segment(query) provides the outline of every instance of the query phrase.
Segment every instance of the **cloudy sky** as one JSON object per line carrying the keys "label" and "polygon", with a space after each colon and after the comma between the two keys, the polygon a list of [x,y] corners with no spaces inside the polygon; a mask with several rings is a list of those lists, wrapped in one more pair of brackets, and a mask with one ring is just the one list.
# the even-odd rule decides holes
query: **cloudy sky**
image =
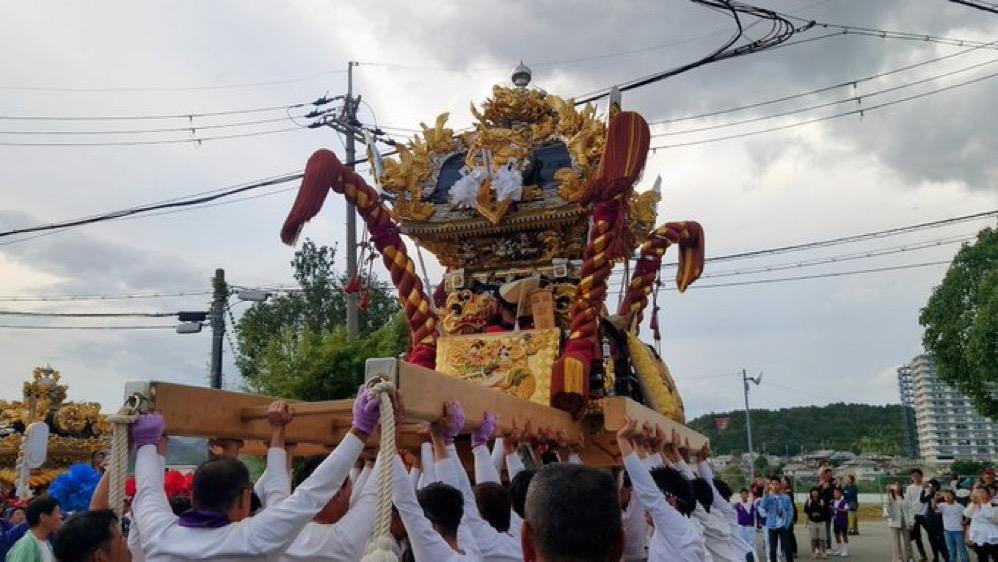
{"label": "cloudy sky", "polygon": [[[480,102],[521,58],[534,69],[534,85],[569,97],[691,61],[718,46],[733,29],[730,18],[683,0],[612,2],[195,2],[5,3],[0,12],[0,114],[6,117],[182,114],[287,105],[345,91],[347,60],[361,61],[354,84],[365,101],[362,120],[408,129],[450,110],[452,126],[469,124],[468,102]],[[707,233],[708,256],[820,240],[998,209],[996,80],[983,81],[866,113],[744,138],[662,149],[649,156],[643,189],[660,173],[665,181],[660,220],[700,220]],[[840,401],[883,403],[898,401],[893,368],[920,351],[919,309],[945,272],[944,265],[781,283],[706,288],[715,284],[947,261],[959,247],[952,242],[989,224],[979,221],[861,243],[708,266],[709,275],[942,241],[935,246],[847,262],[703,279],[685,295],[663,292],[664,351],[692,415],[740,407],[739,370],[766,375],[752,402],[761,408]],[[88,226],[41,237],[0,238],[0,295],[124,294],[208,290],[213,269],[224,267],[231,282],[244,285],[290,283],[290,249],[280,244],[277,232],[294,196],[293,184],[263,190],[272,195],[184,212]],[[0,146],[0,230],[42,224],[195,193],[298,170],[315,148],[343,149],[331,130],[303,130],[194,144],[70,147]],[[762,101],[846,82],[968,49],[932,42],[847,36],[820,40],[711,65],[624,95],[624,105],[656,121]],[[169,331],[31,331],[0,328],[0,398],[15,399],[34,366],[49,363],[62,372],[74,398],[118,405],[124,380],[151,379],[203,384],[211,339],[207,334],[181,336]],[[878,104],[990,75],[994,50],[980,49],[846,88],[741,112],[653,127],[656,134],[708,127],[863,95],[860,100],[743,125],[657,137],[652,146],[671,145],[764,129]],[[821,21],[991,42],[998,31],[998,17],[940,0],[770,0],[765,6]],[[29,135],[10,132],[198,127],[272,118],[271,123],[198,131],[198,137],[295,127],[278,111],[193,120],[131,121],[0,121],[0,143],[136,141],[191,138],[186,132],[115,135]],[[205,308],[207,296],[96,302],[0,302],[4,310],[71,312],[162,311]],[[344,207],[333,197],[304,234],[326,244],[344,239]],[[39,320],[3,316],[2,325],[162,325],[162,320]],[[957,71],[949,76],[865,98],[873,92]],[[226,377],[239,384],[226,347]]]}

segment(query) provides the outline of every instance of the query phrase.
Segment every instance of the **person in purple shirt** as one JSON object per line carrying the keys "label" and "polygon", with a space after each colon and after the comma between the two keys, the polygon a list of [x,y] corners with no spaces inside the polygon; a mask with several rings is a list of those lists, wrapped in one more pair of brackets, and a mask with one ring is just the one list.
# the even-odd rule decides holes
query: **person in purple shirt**
{"label": "person in purple shirt", "polygon": [[737,520],[742,538],[752,547],[754,553],[756,546],[756,528],[757,510],[748,490],[743,488],[740,492],[740,499],[733,502],[735,510],[737,514]]}
{"label": "person in purple shirt", "polygon": [[835,488],[833,494],[833,501],[831,505],[833,528],[837,550],[831,553],[841,557],[848,557],[848,532],[850,507],[841,488]]}

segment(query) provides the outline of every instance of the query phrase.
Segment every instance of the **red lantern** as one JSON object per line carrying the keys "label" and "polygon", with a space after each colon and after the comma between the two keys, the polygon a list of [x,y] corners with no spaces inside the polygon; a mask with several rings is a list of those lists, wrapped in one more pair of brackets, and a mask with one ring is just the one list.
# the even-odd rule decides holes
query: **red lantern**
{"label": "red lantern", "polygon": [[729,427],[731,421],[731,417],[715,417],[714,422],[715,428],[720,432],[722,432]]}

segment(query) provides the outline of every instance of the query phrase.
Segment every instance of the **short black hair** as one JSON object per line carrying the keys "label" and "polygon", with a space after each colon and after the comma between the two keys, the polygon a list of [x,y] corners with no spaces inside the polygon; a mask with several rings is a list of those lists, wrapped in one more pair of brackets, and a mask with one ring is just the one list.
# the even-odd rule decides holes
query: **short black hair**
{"label": "short black hair", "polygon": [[53,551],[55,558],[61,562],[85,562],[91,560],[97,550],[109,550],[113,534],[112,528],[118,523],[118,518],[112,510],[97,510],[77,513],[68,519],[57,534],[53,538]]}
{"label": "short black hair", "polygon": [[[746,488],[741,488],[739,493],[749,493],[749,490]],[[716,483],[715,484],[716,486]]]}
{"label": "short black hair", "polygon": [[633,488],[633,484],[628,472],[624,471],[622,475],[621,484],[622,488]]}
{"label": "short black hair", "polygon": [[605,562],[620,554],[622,537],[621,511],[613,477],[607,472],[577,464],[561,463],[543,466],[530,483],[525,505],[526,515],[525,519],[531,530],[536,550],[548,560],[567,560],[587,562]]}
{"label": "short black hair", "polygon": [[928,484],[934,488],[937,491],[941,489],[941,485],[939,481],[937,479],[933,478],[928,481]]}
{"label": "short black hair", "polygon": [[912,475],[917,473],[918,475],[922,476],[924,475],[923,471],[919,468],[915,468],[911,470],[910,474],[912,474]]}
{"label": "short black hair", "polygon": [[731,498],[733,494],[731,487],[724,480],[715,477],[713,480],[713,484],[718,493],[722,498],[722,499],[727,500]]}
{"label": "short black hair", "polygon": [[172,511],[175,515],[179,516],[183,513],[191,509],[191,499],[185,496],[176,496],[168,499]]}
{"label": "short black hair", "polygon": [[525,502],[529,486],[536,473],[534,470],[525,469],[521,471],[511,480],[509,488],[511,503],[514,512],[518,514],[521,518],[524,518]]}
{"label": "short black hair", "polygon": [[29,527],[34,527],[39,524],[41,515],[52,515],[55,509],[59,507],[57,501],[49,495],[42,495],[30,501],[25,509],[26,517]]}
{"label": "short black hair", "polygon": [[464,512],[464,501],[463,494],[452,486],[438,481],[425,486],[417,492],[417,498],[425,515],[444,538],[455,538]]}
{"label": "short black hair", "polygon": [[316,468],[321,464],[326,457],[319,455],[315,455],[305,458],[300,467],[295,472],[293,486],[296,488],[313,473]]}
{"label": "short black hair", "polygon": [[675,468],[664,466],[658,466],[651,470],[651,474],[658,488],[668,497],[673,497],[676,501],[676,509],[682,514],[688,516],[695,510],[696,501],[690,481],[680,472]]}
{"label": "short black hair", "polygon": [[691,486],[697,501],[708,514],[713,503],[713,490],[709,482],[707,482],[704,478],[698,477],[691,481]]}
{"label": "short black hair", "polygon": [[236,503],[243,491],[251,486],[249,472],[245,465],[240,460],[224,457],[218,457],[207,460],[196,469],[193,480],[193,491],[192,504],[197,509],[224,513],[229,511]]}
{"label": "short black hair", "polygon": [[484,482],[474,485],[474,492],[477,506],[482,518],[499,532],[505,532],[509,530],[511,515],[511,503],[509,491],[496,482]]}

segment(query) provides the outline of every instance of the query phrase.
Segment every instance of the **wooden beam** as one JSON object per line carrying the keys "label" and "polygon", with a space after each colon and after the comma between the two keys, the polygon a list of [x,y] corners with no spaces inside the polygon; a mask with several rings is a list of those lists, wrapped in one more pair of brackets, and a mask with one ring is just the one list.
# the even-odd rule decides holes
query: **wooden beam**
{"label": "wooden beam", "polygon": [[[317,402],[301,402],[291,401],[292,408],[296,417],[317,415],[334,414],[342,414],[336,417],[342,418],[344,413],[348,422],[351,418],[353,400],[346,400],[321,401]],[[241,419],[245,421],[257,419],[265,419],[267,414],[268,406],[253,406],[241,408]]]}
{"label": "wooden beam", "polygon": [[623,397],[608,397],[603,400],[603,428],[607,433],[614,434],[625,424],[625,417],[637,420],[639,424],[646,423],[659,426],[669,436],[673,430],[678,432],[681,438],[689,440],[691,449],[699,449],[708,439],[704,436],[689,428],[664,416],[657,412],[629,398]]}

